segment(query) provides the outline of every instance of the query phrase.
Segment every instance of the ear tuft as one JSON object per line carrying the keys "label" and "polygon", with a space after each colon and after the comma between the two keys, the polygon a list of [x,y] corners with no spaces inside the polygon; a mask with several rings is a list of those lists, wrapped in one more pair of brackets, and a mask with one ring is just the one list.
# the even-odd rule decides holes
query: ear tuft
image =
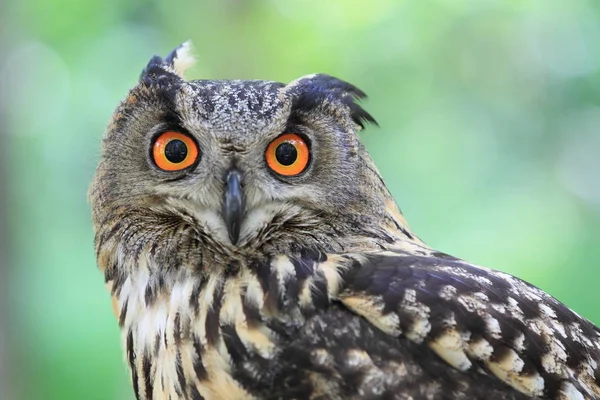
{"label": "ear tuft", "polygon": [[192,49],[193,48],[191,40],[188,40],[180,45],[175,49],[168,54],[164,61],[174,72],[182,78],[184,77],[184,74],[187,69],[195,64],[196,60],[193,54]]}
{"label": "ear tuft", "polygon": [[168,82],[181,81],[184,77],[184,72],[195,63],[195,59],[192,54],[192,48],[191,41],[188,40],[180,45],[168,54],[164,60],[159,56],[155,55],[150,60],[140,76],[140,82],[150,86],[153,83],[163,84]]}
{"label": "ear tuft", "polygon": [[363,91],[351,84],[326,74],[313,74],[299,78],[287,85],[285,90],[290,93],[293,100],[292,107],[295,111],[309,111],[324,105],[330,104],[334,106],[346,106],[353,122],[364,129],[366,123],[371,123],[377,125],[376,120],[356,102],[367,97]]}

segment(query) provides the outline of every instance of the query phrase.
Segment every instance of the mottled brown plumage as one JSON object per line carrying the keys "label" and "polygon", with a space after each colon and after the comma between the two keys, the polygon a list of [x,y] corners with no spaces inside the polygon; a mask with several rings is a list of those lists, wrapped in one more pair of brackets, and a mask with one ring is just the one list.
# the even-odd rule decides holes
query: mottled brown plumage
{"label": "mottled brown plumage", "polygon": [[[558,399],[600,399],[600,330],[541,290],[507,274],[479,267],[428,248],[412,233],[357,135],[364,122],[375,122],[355,101],[365,95],[353,85],[325,75],[306,76],[288,84],[264,81],[185,81],[181,75],[191,60],[185,43],[164,59],[154,57],[143,72],[138,83],[116,110],[103,141],[100,162],[90,190],[98,263],[105,276],[119,323],[137,399],[523,399],[532,397]],[[288,132],[306,138],[311,156],[306,170],[295,176],[283,176],[270,169],[264,156],[270,142]],[[160,169],[153,154],[158,135],[172,130],[192,139],[199,149],[199,158],[179,172]]]}

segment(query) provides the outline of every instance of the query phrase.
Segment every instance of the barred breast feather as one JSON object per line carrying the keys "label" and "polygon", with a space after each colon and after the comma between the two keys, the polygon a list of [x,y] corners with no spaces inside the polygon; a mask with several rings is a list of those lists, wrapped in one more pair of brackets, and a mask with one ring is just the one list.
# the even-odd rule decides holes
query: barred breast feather
{"label": "barred breast feather", "polygon": [[137,396],[141,399],[184,398],[199,399],[242,398],[350,398],[348,394],[359,393],[359,398],[483,398],[516,399],[524,398],[581,399],[600,399],[599,371],[600,333],[596,327],[542,291],[510,275],[478,267],[434,251],[419,255],[403,250],[332,255],[307,250],[294,256],[279,255],[243,266],[233,275],[213,274],[203,282],[185,272],[166,293],[149,297],[145,289],[151,277],[138,274],[128,279],[117,289],[113,289]]}

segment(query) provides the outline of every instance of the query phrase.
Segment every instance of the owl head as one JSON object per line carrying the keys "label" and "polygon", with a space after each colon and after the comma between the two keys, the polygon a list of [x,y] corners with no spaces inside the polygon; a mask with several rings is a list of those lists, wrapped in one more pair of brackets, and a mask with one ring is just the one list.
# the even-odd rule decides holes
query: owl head
{"label": "owl head", "polygon": [[135,256],[146,249],[154,254],[162,251],[166,262],[183,252],[189,255],[200,245],[216,254],[289,251],[298,248],[332,252],[361,247],[379,248],[397,239],[394,232],[409,232],[386,187],[357,134],[364,124],[376,122],[356,101],[365,97],[364,93],[353,85],[327,75],[319,74],[302,77],[287,84],[269,81],[215,80],[185,80],[182,73],[193,63],[189,43],[184,43],[164,58],[154,56],[142,72],[138,83],[116,110],[105,134],[99,163],[90,192],[98,255],[102,264],[102,249],[118,247],[118,257]]}

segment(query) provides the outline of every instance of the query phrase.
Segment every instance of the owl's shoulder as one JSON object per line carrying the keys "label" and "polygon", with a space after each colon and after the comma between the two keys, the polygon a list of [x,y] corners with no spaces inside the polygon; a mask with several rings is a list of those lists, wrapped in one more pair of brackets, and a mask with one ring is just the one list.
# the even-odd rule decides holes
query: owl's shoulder
{"label": "owl's shoulder", "polygon": [[476,266],[438,252],[431,251],[421,254],[396,251],[371,253],[359,258],[357,266],[344,275],[345,287],[339,295],[340,301],[352,311],[362,316],[383,332],[394,337],[400,336],[433,352],[450,367],[466,374],[482,372],[529,396],[577,398],[583,396],[600,397],[600,372],[597,364],[600,359],[600,333],[594,325],[546,293],[532,285],[508,274]]}

